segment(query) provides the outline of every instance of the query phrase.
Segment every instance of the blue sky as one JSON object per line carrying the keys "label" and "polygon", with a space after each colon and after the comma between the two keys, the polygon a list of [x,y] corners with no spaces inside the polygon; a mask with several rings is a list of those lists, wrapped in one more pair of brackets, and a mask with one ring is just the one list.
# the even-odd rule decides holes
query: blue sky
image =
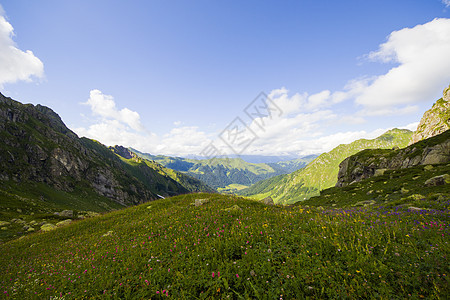
{"label": "blue sky", "polygon": [[[438,0],[354,1],[76,1],[40,1],[13,0],[1,1],[0,44],[0,91],[21,102],[47,105],[56,111],[70,128],[79,134],[97,139],[108,145],[119,144],[152,153],[176,155],[199,155],[211,142],[224,153],[264,154],[268,155],[292,153],[300,155],[327,151],[341,143],[347,143],[362,137],[372,138],[393,127],[413,126],[450,83],[450,2]],[[280,110],[281,114],[267,119],[262,128],[243,111],[261,92],[265,92]],[[223,131],[238,116],[256,137],[248,147],[237,150],[222,141]]]}

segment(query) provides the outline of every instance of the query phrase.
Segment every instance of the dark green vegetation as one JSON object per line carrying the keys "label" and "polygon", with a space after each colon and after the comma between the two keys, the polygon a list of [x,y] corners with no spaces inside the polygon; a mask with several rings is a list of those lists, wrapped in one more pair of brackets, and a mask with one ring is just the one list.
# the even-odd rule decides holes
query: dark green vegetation
{"label": "dark green vegetation", "polygon": [[[386,299],[421,298],[444,298],[450,293],[449,276],[449,210],[448,187],[438,186],[428,191],[420,202],[422,209],[412,210],[377,192],[384,199],[379,204],[363,207],[351,207],[353,202],[363,198],[358,190],[339,189],[340,193],[334,201],[334,193],[323,194],[324,206],[345,199],[352,199],[352,203],[341,203],[345,208],[293,206],[267,206],[251,200],[215,194],[193,194],[164,199],[76,222],[48,233],[36,233],[0,246],[0,291],[3,298],[26,299],[47,299],[52,296],[67,299],[97,298],[130,299],[158,298],[189,299],[253,299],[353,298],[382,298]],[[414,182],[421,186],[428,172],[439,173],[449,166],[436,167],[431,171],[416,170],[421,177]],[[207,203],[197,207],[191,205],[197,199],[209,199]],[[402,176],[393,178],[398,185]]]}
{"label": "dark green vegetation", "polygon": [[291,204],[298,201],[302,201],[319,194],[320,190],[334,186],[337,181],[337,177],[339,169],[339,165],[345,158],[362,150],[378,148],[381,149],[389,149],[395,147],[405,147],[411,138],[412,132],[408,130],[393,129],[389,131],[377,138],[372,140],[361,139],[349,144],[342,144],[327,153],[322,154],[310,163],[304,168],[287,175],[283,175],[259,182],[247,189],[239,191],[239,195],[250,196],[259,200],[270,195],[276,203],[285,204]]}
{"label": "dark green vegetation", "polygon": [[290,173],[304,167],[316,157],[312,155],[302,158],[274,163],[249,163],[240,158],[221,158],[205,159],[201,160],[150,154],[140,152],[134,149],[130,149],[143,158],[157,162],[168,168],[183,172],[193,177],[222,192],[232,193],[238,191],[234,184],[249,186],[257,182],[277,175]]}
{"label": "dark green vegetation", "polygon": [[[80,138],[63,124],[59,116],[49,108],[38,105],[24,105],[0,94],[0,221],[12,223],[1,230],[0,242],[30,232],[43,222],[55,223],[59,219],[51,217],[53,213],[64,209],[86,211],[107,211],[156,199],[161,195],[165,197],[191,192],[213,190],[198,180],[175,171],[169,170],[154,162],[139,160],[125,159],[98,142],[84,138]],[[18,227],[11,219],[20,219]],[[32,227],[28,222],[34,221]]]}

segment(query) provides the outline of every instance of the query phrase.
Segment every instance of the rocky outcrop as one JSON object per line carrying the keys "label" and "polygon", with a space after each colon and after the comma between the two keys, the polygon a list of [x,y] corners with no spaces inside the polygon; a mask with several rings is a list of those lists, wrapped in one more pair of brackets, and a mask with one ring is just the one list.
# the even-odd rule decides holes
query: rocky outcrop
{"label": "rocky outcrop", "polygon": [[412,136],[408,147],[401,149],[383,150],[379,149],[375,150],[364,150],[343,160],[339,167],[337,186],[345,186],[353,182],[356,182],[369,177],[383,175],[386,170],[393,169],[407,168],[419,165],[427,165],[448,163],[450,160],[450,86],[443,91],[443,98],[437,100],[430,110],[426,111],[421,120],[417,129]]}
{"label": "rocky outcrop", "polygon": [[435,186],[447,184],[450,184],[450,175],[448,174],[445,174],[441,175],[435,176],[425,181],[424,185],[427,186]]}
{"label": "rocky outcrop", "polygon": [[410,145],[422,140],[426,139],[444,132],[450,129],[450,86],[443,91],[443,97],[434,104],[431,109],[425,112],[419,124],[410,141]]}
{"label": "rocky outcrop", "polygon": [[122,146],[117,145],[113,147],[110,147],[108,148],[116,154],[126,159],[138,158],[138,156],[134,153],[128,149]]}
{"label": "rocky outcrop", "polygon": [[262,203],[266,205],[273,206],[274,204],[274,203],[273,199],[269,196],[270,197],[267,197],[261,200],[261,204]]}
{"label": "rocky outcrop", "polygon": [[408,168],[419,165],[444,164],[450,162],[450,130],[441,134],[414,144],[402,149],[392,150],[374,149],[376,150],[364,150],[347,158],[339,165],[338,180],[336,186],[341,187],[374,176],[382,175],[387,170]]}

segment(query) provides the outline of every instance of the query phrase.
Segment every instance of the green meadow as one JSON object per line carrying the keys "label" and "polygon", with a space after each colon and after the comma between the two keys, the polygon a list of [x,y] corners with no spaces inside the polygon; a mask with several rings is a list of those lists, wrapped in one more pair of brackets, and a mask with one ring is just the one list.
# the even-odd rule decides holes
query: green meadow
{"label": "green meadow", "polygon": [[[433,201],[433,208],[412,210],[404,206],[387,207],[380,205],[333,208],[301,206],[266,206],[258,202],[234,196],[211,194],[190,194],[155,201],[79,221],[49,232],[39,232],[0,245],[0,286],[1,298],[22,299],[289,299],[319,298],[444,299],[450,294],[449,273],[449,199],[445,197]],[[207,199],[203,205],[194,206],[195,199]]]}

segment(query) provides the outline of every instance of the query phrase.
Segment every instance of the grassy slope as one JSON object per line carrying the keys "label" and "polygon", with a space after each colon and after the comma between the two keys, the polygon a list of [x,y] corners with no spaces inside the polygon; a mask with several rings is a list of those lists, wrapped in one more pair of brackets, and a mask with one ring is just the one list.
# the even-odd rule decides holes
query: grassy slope
{"label": "grassy slope", "polygon": [[[28,183],[2,182],[0,189],[0,222],[9,222],[9,226],[0,226],[0,244],[7,241],[30,233],[31,232],[23,229],[24,225],[27,225],[38,231],[41,223],[50,223],[54,224],[66,218],[64,218],[54,215],[54,212],[58,212],[64,210],[74,210],[75,216],[80,212],[90,211],[99,212],[103,212],[123,208],[123,206],[107,198],[94,193],[91,189],[85,189],[78,187],[74,192],[66,192],[55,189],[42,183]],[[15,223],[10,221],[14,219],[20,219],[25,223]],[[34,221],[33,226],[29,223]]]}
{"label": "grassy slope", "polygon": [[[214,194],[193,194],[175,197],[117,211],[98,217],[76,222],[49,233],[38,233],[1,245],[0,250],[3,254],[0,258],[0,297],[31,298],[41,299],[56,296],[68,299],[93,298],[140,299],[147,298],[158,299],[163,294],[175,299],[220,299],[224,298],[287,299],[311,297],[316,298],[443,298],[450,293],[448,258],[450,254],[448,197],[438,200],[426,197],[421,204],[434,209],[410,212],[404,207],[387,208],[382,206],[350,207],[343,209],[327,209],[301,206],[280,207],[270,206],[239,198]],[[189,205],[197,198],[208,198],[210,202],[199,207]],[[241,206],[242,211],[230,212],[222,210],[235,205]],[[346,199],[353,194],[348,190]]]}
{"label": "grassy slope", "polygon": [[369,140],[363,139],[347,144],[340,145],[329,152],[322,154],[304,168],[290,174],[278,176],[267,180],[261,181],[246,190],[242,190],[240,194],[257,198],[270,195],[276,202],[287,204],[302,201],[312,196],[318,195],[320,190],[333,186],[336,184],[339,165],[345,158],[364,149],[375,148],[391,148],[395,146],[402,147],[406,146],[411,138],[412,132],[407,130],[394,129],[373,140]]}

